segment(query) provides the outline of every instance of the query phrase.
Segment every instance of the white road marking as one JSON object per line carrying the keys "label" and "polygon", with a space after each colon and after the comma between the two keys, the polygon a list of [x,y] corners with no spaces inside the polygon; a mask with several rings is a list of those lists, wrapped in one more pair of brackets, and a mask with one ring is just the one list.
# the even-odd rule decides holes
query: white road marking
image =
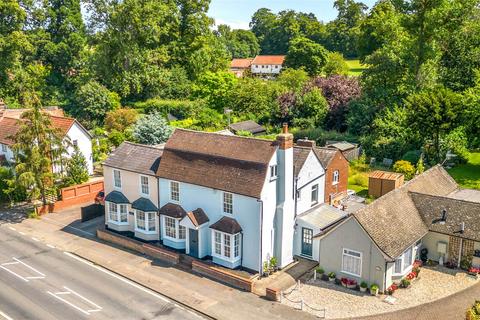
{"label": "white road marking", "polygon": [[65,289],[70,292],[87,302],[92,305],[96,308],[95,311],[99,311],[104,308],[99,306],[90,300],[85,297],[82,296],[76,292],[69,288],[65,286],[64,287]]}
{"label": "white road marking", "polygon": [[29,280],[14,272],[3,266],[0,266],[0,268],[1,268],[15,276],[21,279],[26,282],[30,281]]}
{"label": "white road marking", "polygon": [[[45,274],[44,274],[36,269],[25,263],[14,257],[13,259],[18,262],[25,266],[26,267],[41,275],[44,279],[45,278]],[[40,277],[27,277],[27,279],[33,278],[31,279],[38,278],[42,278]]]}
{"label": "white road marking", "polygon": [[12,320],[14,319],[10,317],[5,313],[1,311],[0,312],[0,316],[4,318],[6,320]]}
{"label": "white road marking", "polygon": [[16,231],[16,229],[12,227],[9,227],[10,230]]}
{"label": "white road marking", "polygon": [[47,247],[51,248],[55,248],[56,247],[50,244],[47,244]]}
{"label": "white road marking", "polygon": [[53,293],[49,291],[47,291],[47,293],[59,300],[74,308],[79,311],[87,315],[91,315],[89,313],[81,308],[66,300],[62,298],[56,294]]}
{"label": "white road marking", "polygon": [[51,222],[51,223],[65,228],[69,228],[85,234],[87,234],[91,236],[95,236],[95,234],[75,227],[70,226],[67,224],[61,224],[56,221],[52,219],[50,219],[46,217],[42,217],[42,220],[46,220]]}
{"label": "white road marking", "polygon": [[176,307],[191,314],[197,316],[195,317],[202,318],[198,314],[184,307],[173,302],[159,294],[158,294],[151,290],[141,286],[137,284],[106,269],[96,265],[91,262],[81,258],[69,252],[64,252],[64,254],[74,259],[90,266],[117,279],[144,292],[157,298],[165,302],[171,303]]}
{"label": "white road marking", "polygon": [[37,242],[41,241],[40,240],[34,237],[30,237],[33,238],[31,239]]}

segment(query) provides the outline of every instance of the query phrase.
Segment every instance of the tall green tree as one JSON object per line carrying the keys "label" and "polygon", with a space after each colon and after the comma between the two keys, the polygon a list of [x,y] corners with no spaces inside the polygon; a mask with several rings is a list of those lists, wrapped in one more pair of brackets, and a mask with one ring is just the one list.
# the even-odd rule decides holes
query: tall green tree
{"label": "tall green tree", "polygon": [[293,40],[289,49],[288,53],[286,57],[285,64],[288,67],[296,69],[303,68],[307,71],[310,76],[319,75],[327,62],[327,50],[321,45],[316,43],[311,40],[304,37],[300,37]]}
{"label": "tall green tree", "polygon": [[79,149],[78,146],[74,146],[74,150],[70,158],[66,160],[66,174],[63,180],[65,184],[69,186],[83,183],[88,181],[89,177],[86,160],[84,156]]}
{"label": "tall green tree", "polygon": [[144,144],[153,145],[163,143],[167,141],[173,131],[172,127],[170,127],[164,117],[158,112],[155,112],[144,116],[139,119],[134,127],[133,132],[133,136],[137,142]]}
{"label": "tall green tree", "polygon": [[47,195],[49,191],[54,185],[54,178],[53,167],[63,165],[66,151],[63,134],[57,129],[52,126],[50,118],[46,113],[42,112],[40,103],[36,95],[30,96],[30,109],[22,114],[21,119],[20,129],[12,139],[14,140],[13,148],[15,159],[15,169],[17,182],[26,189],[31,200],[35,200],[40,199],[45,206],[47,203]]}

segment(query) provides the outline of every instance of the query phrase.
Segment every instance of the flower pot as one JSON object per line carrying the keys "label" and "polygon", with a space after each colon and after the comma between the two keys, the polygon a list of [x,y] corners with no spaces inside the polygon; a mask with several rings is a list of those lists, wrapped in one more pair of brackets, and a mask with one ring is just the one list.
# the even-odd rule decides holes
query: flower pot
{"label": "flower pot", "polygon": [[362,292],[366,292],[367,290],[367,288],[365,287],[360,287],[360,291]]}
{"label": "flower pot", "polygon": [[376,296],[378,295],[378,290],[380,289],[376,289],[374,290],[370,289],[370,291],[371,295]]}
{"label": "flower pot", "polygon": [[356,289],[357,284],[356,286],[356,284],[352,285],[354,284],[350,285],[347,285],[347,288],[350,289]]}
{"label": "flower pot", "polygon": [[330,278],[329,276],[329,282],[334,282],[336,278]]}

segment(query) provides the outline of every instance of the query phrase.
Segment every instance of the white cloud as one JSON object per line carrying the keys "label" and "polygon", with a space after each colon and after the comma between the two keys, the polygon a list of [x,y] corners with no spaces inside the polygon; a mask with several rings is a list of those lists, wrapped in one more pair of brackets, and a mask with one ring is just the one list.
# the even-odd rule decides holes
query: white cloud
{"label": "white cloud", "polygon": [[217,26],[223,24],[228,25],[233,29],[249,29],[249,22],[247,21],[241,21],[237,20],[233,21],[229,21],[221,19],[215,19],[215,26]]}

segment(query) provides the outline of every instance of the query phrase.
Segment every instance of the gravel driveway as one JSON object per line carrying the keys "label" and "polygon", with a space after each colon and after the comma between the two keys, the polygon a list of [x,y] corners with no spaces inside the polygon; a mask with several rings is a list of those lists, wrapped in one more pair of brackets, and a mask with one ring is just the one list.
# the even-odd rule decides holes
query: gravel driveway
{"label": "gravel driveway", "polygon": [[[315,308],[326,308],[326,319],[354,317],[353,318],[389,312],[416,306],[437,300],[455,293],[467,288],[475,284],[479,281],[467,276],[465,272],[459,272],[441,267],[422,267],[419,278],[415,280],[408,289],[398,289],[393,295],[396,299],[395,305],[391,305],[383,301],[386,295],[380,295],[376,297],[356,291],[344,288],[344,287],[320,280],[309,280],[306,284],[302,284],[298,290],[294,290],[291,294],[287,295],[287,299],[282,299],[282,303],[299,309],[299,303],[293,303],[288,300],[298,301],[302,299],[306,304]],[[309,307],[304,310],[309,312]]]}

